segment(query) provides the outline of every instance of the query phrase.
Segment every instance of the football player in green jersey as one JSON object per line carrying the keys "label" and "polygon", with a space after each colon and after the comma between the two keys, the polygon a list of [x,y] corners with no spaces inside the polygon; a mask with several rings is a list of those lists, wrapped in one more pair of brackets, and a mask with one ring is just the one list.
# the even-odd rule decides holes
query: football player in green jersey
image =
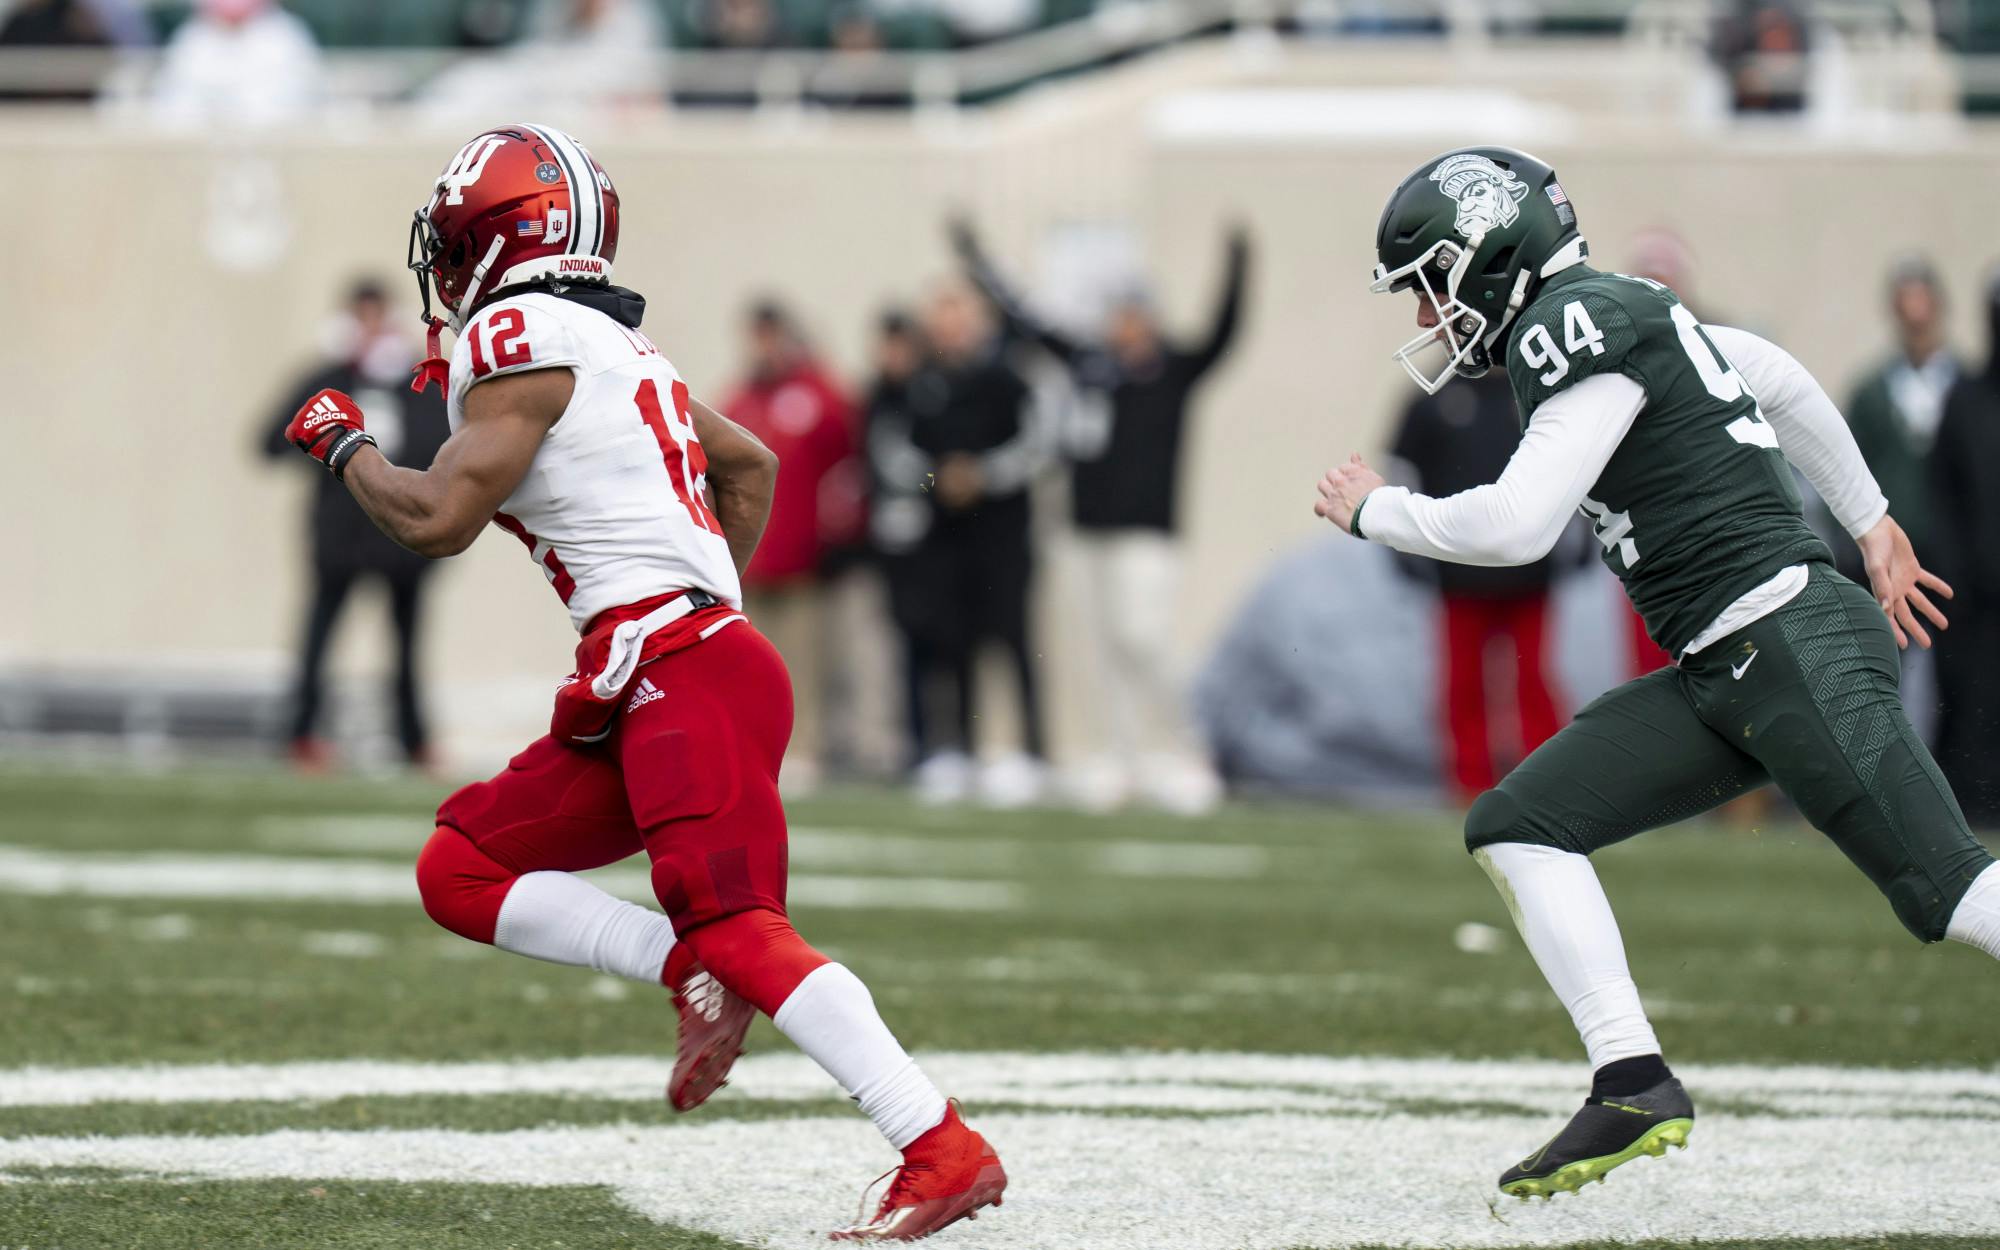
{"label": "football player in green jersey", "polygon": [[[1976,839],[1898,701],[1898,646],[1927,646],[1950,588],[1920,566],[1833,403],[1788,353],[1745,331],[1701,325],[1664,285],[1590,268],[1573,206],[1549,165],[1516,150],[1481,146],[1448,152],[1416,169],[1393,193],[1379,223],[1374,291],[1415,293],[1419,333],[1396,356],[1425,391],[1484,372],[1503,354],[1525,431],[1500,480],[1441,500],[1388,485],[1357,456],[1325,475],[1316,512],[1354,534],[1409,553],[1470,564],[1523,564],[1544,556],[1580,508],[1652,636],[1677,662],[1599,697],[1468,811],[1465,840],[1507,901],[1526,944],[1577,1026],[1596,1073],[1587,1102],[1554,1138],[1501,1176],[1501,1190],[1524,1198],[1574,1190],[1634,1157],[1685,1144],[1695,1115],[1642,1009],[1610,907],[1587,857],[1592,851],[1774,783],[1882,890],[1901,922],[1920,940],[1959,939],[2000,958],[2000,868]],[[1803,472],[1861,548],[1873,594],[1835,573],[1828,549],[1805,524],[1788,464]]]}

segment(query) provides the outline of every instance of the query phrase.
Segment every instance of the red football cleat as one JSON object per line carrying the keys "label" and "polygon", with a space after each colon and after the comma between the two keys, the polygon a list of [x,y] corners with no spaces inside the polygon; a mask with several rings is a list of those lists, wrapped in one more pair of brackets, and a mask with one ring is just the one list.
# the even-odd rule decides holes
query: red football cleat
{"label": "red football cleat", "polygon": [[742,1054],[745,1035],[756,1013],[754,1006],[727,990],[698,964],[692,961],[672,993],[679,1018],[677,1056],[667,1089],[668,1101],[677,1112],[687,1112],[703,1104],[725,1081],[736,1059]]}
{"label": "red football cleat", "polygon": [[999,1205],[1008,1180],[999,1158],[985,1139],[962,1123],[955,1103],[949,1105],[944,1119],[905,1149],[903,1159],[873,1220],[830,1234],[833,1240],[861,1241],[912,1240],[923,1238],[963,1218],[975,1218],[977,1209]]}

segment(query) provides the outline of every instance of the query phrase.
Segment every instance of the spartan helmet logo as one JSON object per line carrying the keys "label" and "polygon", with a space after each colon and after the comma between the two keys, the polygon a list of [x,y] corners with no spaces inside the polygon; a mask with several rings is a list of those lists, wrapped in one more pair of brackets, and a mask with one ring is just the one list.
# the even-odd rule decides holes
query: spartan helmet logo
{"label": "spartan helmet logo", "polygon": [[1445,158],[1429,175],[1443,194],[1457,202],[1455,230],[1468,240],[1479,234],[1512,225],[1520,216],[1519,204],[1527,196],[1529,189],[1513,172],[1502,168],[1489,158],[1478,154],[1462,153]]}

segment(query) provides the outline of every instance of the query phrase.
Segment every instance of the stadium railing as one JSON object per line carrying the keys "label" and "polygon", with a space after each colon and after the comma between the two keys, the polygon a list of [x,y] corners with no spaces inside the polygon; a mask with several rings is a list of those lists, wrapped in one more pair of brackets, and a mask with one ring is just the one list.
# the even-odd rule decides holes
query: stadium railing
{"label": "stadium railing", "polygon": [[[649,96],[664,106],[691,105],[955,108],[993,100],[1033,83],[1113,64],[1207,35],[1230,32],[1340,41],[1435,39],[1459,53],[1485,45],[1584,35],[1609,36],[1680,55],[1703,56],[1726,5],[1717,0],[1379,0],[1361,7],[1330,0],[1149,0],[1098,6],[1083,16],[984,44],[955,50],[893,49],[858,53],[806,47],[751,51],[680,48],[633,52],[615,94]],[[1805,10],[1815,36],[1863,53],[1935,49],[1942,37],[1963,53],[1954,60],[1967,100],[2000,96],[2000,29],[1985,31],[1971,9],[1942,31],[1925,0],[1821,0]],[[159,60],[156,51],[36,48],[0,50],[0,99],[141,99]],[[485,51],[442,48],[329,48],[327,93],[332,104],[422,101],[429,86],[456,66],[506,58],[526,49],[518,44]],[[1798,62],[1779,57],[1760,67],[1780,81],[1804,74]],[[509,72],[535,73],[532,62],[508,61]]]}

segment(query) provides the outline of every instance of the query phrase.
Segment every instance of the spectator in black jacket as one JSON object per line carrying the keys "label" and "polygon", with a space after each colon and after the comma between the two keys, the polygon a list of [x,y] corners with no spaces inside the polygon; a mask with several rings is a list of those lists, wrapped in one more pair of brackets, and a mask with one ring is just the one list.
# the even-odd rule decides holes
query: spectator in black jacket
{"label": "spectator in black jacket", "polygon": [[1080,396],[1080,418],[1065,441],[1073,466],[1070,495],[1088,607],[1097,644],[1096,671],[1109,748],[1085,788],[1085,799],[1109,804],[1133,792],[1175,810],[1199,811],[1220,798],[1220,783],[1188,726],[1183,677],[1175,657],[1173,636],[1180,564],[1178,486],[1191,397],[1197,385],[1229,350],[1238,326],[1249,261],[1248,239],[1239,227],[1228,238],[1226,275],[1208,330],[1198,342],[1178,343],[1165,336],[1152,300],[1141,290],[1129,290],[1114,302],[1100,342],[1071,337],[1033,315],[986,258],[968,226],[954,226],[955,243],[974,278],[1002,312],[1011,334],[1038,344],[1065,365]]}
{"label": "spectator in black jacket", "polygon": [[[909,639],[920,713],[912,717],[921,759],[916,778],[921,796],[941,802],[965,798],[977,787],[985,800],[1000,806],[1022,805],[1040,796],[1045,774],[1042,720],[1028,609],[1033,566],[1029,487],[1044,458],[1032,391],[1006,360],[986,309],[976,293],[957,283],[940,286],[923,309],[923,338],[929,357],[906,383],[879,382],[870,406],[870,465],[878,483],[875,526],[878,538],[891,531],[904,552],[894,558],[890,572],[895,612]],[[1002,645],[1014,671],[1020,698],[1021,743],[975,776],[971,757],[976,658],[987,641]]]}
{"label": "spectator in black jacket", "polygon": [[[379,577],[387,593],[396,636],[396,664],[392,691],[401,753],[414,765],[428,765],[432,758],[416,668],[420,607],[430,561],[397,545],[374,526],[340,483],[315,466],[315,486],[307,518],[314,582],[301,638],[290,731],[290,752],[296,765],[313,771],[331,764],[331,751],[320,735],[324,662],[333,630],[351,590],[362,580]],[[388,299],[380,283],[364,279],[351,288],[332,358],[308,371],[274,413],[263,440],[264,455],[291,464],[305,464],[283,437],[286,424],[302,404],[323,387],[353,394],[368,414],[368,427],[388,459],[413,467],[427,467],[448,435],[443,397],[433,390],[414,395],[407,384],[415,355],[409,340],[388,328]]]}
{"label": "spectator in black jacket", "polygon": [[[1445,776],[1456,799],[1466,804],[1494,785],[1498,774],[1493,746],[1492,660],[1497,652],[1510,672],[1508,703],[1514,712],[1509,758],[1518,761],[1562,727],[1563,717],[1545,642],[1554,569],[1551,557],[1530,565],[1500,568],[1411,559],[1406,565],[1437,586],[1441,603],[1439,686],[1440,740],[1445,748]],[[1390,451],[1401,476],[1429,496],[1444,497],[1497,480],[1522,439],[1512,392],[1505,373],[1496,369],[1480,379],[1455,379],[1434,396],[1420,396],[1406,407]]]}
{"label": "spectator in black jacket", "polygon": [[869,477],[869,545],[881,565],[888,596],[889,615],[903,641],[904,719],[910,755],[907,762],[912,768],[940,747],[931,733],[927,687],[941,663],[933,648],[935,595],[927,579],[921,551],[932,522],[930,460],[912,440],[915,421],[911,390],[929,352],[912,315],[901,309],[890,309],[879,320],[874,349],[874,375],[863,402],[863,433]]}
{"label": "spectator in black jacket", "polygon": [[1962,373],[1947,394],[1928,461],[1931,502],[1931,552],[1923,558],[1950,582],[1956,594],[1947,609],[1952,627],[1935,635],[1939,710],[1936,757],[1969,821],[1987,828],[2000,826],[2000,582],[2000,440],[2000,269],[1995,269],[1986,293],[1991,342],[1983,371]]}

